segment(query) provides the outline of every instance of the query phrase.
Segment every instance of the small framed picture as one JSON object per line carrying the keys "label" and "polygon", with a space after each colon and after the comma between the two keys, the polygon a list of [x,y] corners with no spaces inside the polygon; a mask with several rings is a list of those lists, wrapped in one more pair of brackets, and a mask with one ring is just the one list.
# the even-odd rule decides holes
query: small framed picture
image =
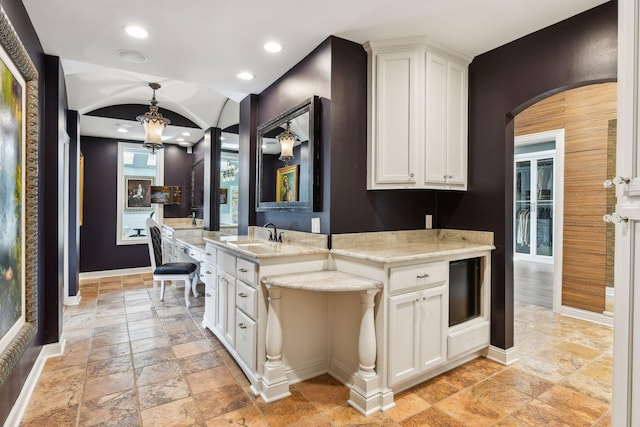
{"label": "small framed picture", "polygon": [[125,210],[147,210],[151,208],[151,187],[154,183],[154,177],[126,176],[125,179]]}
{"label": "small framed picture", "polygon": [[289,202],[298,201],[298,189],[299,169],[299,165],[293,165],[278,169],[276,172],[276,202]]}
{"label": "small framed picture", "polygon": [[228,202],[227,195],[228,197],[228,190],[225,188],[220,188],[220,204],[227,204]]}

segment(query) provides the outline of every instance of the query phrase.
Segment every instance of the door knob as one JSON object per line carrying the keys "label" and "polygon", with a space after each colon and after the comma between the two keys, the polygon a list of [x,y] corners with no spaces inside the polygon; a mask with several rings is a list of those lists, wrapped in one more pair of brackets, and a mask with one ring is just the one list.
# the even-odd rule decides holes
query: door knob
{"label": "door knob", "polygon": [[631,179],[618,176],[617,176],[612,179],[604,181],[603,184],[605,188],[610,188],[616,185],[623,184],[621,183],[627,184],[631,181],[629,180]]}
{"label": "door knob", "polygon": [[609,223],[624,223],[628,222],[629,219],[620,215],[616,213],[611,213],[613,214],[605,214],[603,217],[603,221]]}

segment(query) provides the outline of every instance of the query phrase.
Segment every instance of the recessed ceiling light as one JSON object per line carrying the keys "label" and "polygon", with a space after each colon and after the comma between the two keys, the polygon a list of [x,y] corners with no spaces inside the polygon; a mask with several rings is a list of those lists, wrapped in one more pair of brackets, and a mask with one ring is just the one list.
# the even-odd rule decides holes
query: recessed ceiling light
{"label": "recessed ceiling light", "polygon": [[242,72],[238,74],[237,73],[237,77],[240,79],[245,80],[251,80],[255,78],[256,77],[252,74],[248,72]]}
{"label": "recessed ceiling light", "polygon": [[191,136],[191,133],[190,132],[186,132],[186,131],[181,134],[184,136]]}
{"label": "recessed ceiling light", "polygon": [[193,143],[185,141],[181,141],[177,144],[183,147],[190,147],[194,145]]}
{"label": "recessed ceiling light", "polygon": [[186,139],[180,137],[175,140],[179,142],[184,142],[185,140]]}
{"label": "recessed ceiling light", "polygon": [[117,51],[118,56],[125,60],[136,63],[143,63],[147,61],[147,57],[143,54],[137,51],[127,49],[123,49]]}
{"label": "recessed ceiling light", "polygon": [[132,25],[128,25],[123,27],[123,29],[126,33],[132,37],[142,39],[147,38],[148,34],[148,32],[143,28],[138,26]]}
{"label": "recessed ceiling light", "polygon": [[263,45],[264,50],[271,53],[276,53],[281,51],[283,46],[279,43],[275,42],[268,42]]}
{"label": "recessed ceiling light", "polygon": [[221,141],[224,141],[226,138],[222,136],[220,138]]}
{"label": "recessed ceiling light", "polygon": [[122,127],[118,127],[120,128],[117,128],[117,132],[122,133],[128,133],[128,130]]}

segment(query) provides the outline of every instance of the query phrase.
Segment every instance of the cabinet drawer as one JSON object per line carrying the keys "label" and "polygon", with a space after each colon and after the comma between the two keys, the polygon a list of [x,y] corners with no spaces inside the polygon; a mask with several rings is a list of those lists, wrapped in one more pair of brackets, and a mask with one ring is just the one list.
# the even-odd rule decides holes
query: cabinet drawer
{"label": "cabinet drawer", "polygon": [[205,263],[216,264],[217,262],[217,251],[214,245],[210,243],[206,243],[205,248],[205,249],[202,261],[207,262]]}
{"label": "cabinet drawer", "polygon": [[236,276],[237,278],[249,284],[255,285],[256,279],[255,280],[256,270],[256,264],[252,262],[243,259],[237,258]]}
{"label": "cabinet drawer", "polygon": [[256,322],[245,315],[239,308],[236,312],[235,350],[243,360],[252,370],[256,370]]}
{"label": "cabinet drawer", "polygon": [[217,263],[218,267],[229,273],[234,274],[236,271],[236,258],[235,256],[223,251],[219,251],[217,254]]}
{"label": "cabinet drawer", "polygon": [[448,262],[438,262],[391,268],[390,271],[390,292],[394,293],[399,291],[403,291],[418,288],[422,288],[439,285],[448,280]]}
{"label": "cabinet drawer", "polygon": [[236,307],[241,310],[249,316],[255,319],[256,317],[257,307],[256,292],[257,292],[256,288],[249,286],[241,281],[236,281],[236,292],[235,299]]}
{"label": "cabinet drawer", "polygon": [[474,351],[489,345],[490,339],[490,322],[486,321],[458,331],[449,335],[447,339],[448,354],[448,358],[451,359],[463,354]]}
{"label": "cabinet drawer", "polygon": [[187,255],[197,261],[201,261],[203,257],[202,255],[203,255],[202,251],[193,248],[187,247],[186,246]]}

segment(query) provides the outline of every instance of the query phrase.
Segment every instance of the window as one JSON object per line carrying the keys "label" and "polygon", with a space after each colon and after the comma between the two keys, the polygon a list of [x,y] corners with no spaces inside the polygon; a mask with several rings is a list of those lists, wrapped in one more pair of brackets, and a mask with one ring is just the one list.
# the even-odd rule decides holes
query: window
{"label": "window", "polygon": [[118,163],[117,232],[116,241],[117,245],[142,244],[147,244],[145,225],[146,218],[153,214],[155,219],[160,222],[162,213],[161,205],[151,203],[150,185],[163,185],[164,172],[163,168],[164,160],[163,151],[159,151],[154,154],[139,144],[119,142],[118,147]]}

